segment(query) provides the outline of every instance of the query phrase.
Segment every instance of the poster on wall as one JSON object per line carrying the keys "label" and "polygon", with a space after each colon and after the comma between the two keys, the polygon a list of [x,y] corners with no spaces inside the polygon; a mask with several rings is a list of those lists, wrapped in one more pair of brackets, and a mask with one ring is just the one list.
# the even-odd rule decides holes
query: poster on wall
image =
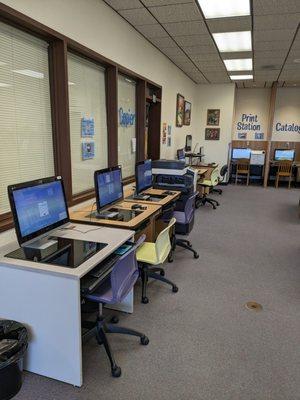
{"label": "poster on wall", "polygon": [[185,101],[184,104],[184,125],[190,125],[191,121],[191,103],[187,101]]}
{"label": "poster on wall", "polygon": [[167,123],[163,123],[162,138],[162,144],[165,145],[167,141]]}
{"label": "poster on wall", "polygon": [[171,147],[171,136],[168,136],[167,139],[167,146],[170,147]]}
{"label": "poster on wall", "polygon": [[220,109],[208,109],[207,112],[207,125],[214,126],[218,126],[220,123]]}
{"label": "poster on wall", "polygon": [[185,97],[180,94],[177,94],[176,113],[176,125],[177,127],[181,127],[183,126],[184,118],[184,102],[185,104],[184,98]]}
{"label": "poster on wall", "polygon": [[95,133],[95,129],[94,118],[87,118],[83,117],[81,120],[81,137],[93,137]]}
{"label": "poster on wall", "polygon": [[219,140],[220,138],[220,128],[206,128],[205,131],[205,140]]}
{"label": "poster on wall", "polygon": [[172,131],[172,126],[170,125],[168,125],[168,135],[171,135]]}
{"label": "poster on wall", "polygon": [[95,143],[93,142],[83,142],[82,145],[82,160],[86,160],[93,159],[95,156]]}
{"label": "poster on wall", "polygon": [[238,139],[243,139],[241,140],[246,139],[247,139],[247,132],[238,132]]}

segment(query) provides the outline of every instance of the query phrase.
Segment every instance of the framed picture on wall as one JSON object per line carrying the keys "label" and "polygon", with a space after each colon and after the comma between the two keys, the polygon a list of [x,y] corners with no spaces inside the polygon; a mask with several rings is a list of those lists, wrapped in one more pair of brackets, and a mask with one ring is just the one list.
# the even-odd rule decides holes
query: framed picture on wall
{"label": "framed picture on wall", "polygon": [[190,125],[191,121],[191,103],[187,101],[185,101],[184,104],[184,125]]}
{"label": "framed picture on wall", "polygon": [[219,140],[220,138],[220,128],[206,128],[205,131],[205,140]]}
{"label": "framed picture on wall", "polygon": [[177,127],[181,127],[183,126],[184,118],[184,109],[185,105],[184,96],[180,95],[182,94],[177,94],[176,113],[176,125]]}
{"label": "framed picture on wall", "polygon": [[207,112],[207,125],[214,126],[218,126],[220,123],[220,109],[208,109]]}

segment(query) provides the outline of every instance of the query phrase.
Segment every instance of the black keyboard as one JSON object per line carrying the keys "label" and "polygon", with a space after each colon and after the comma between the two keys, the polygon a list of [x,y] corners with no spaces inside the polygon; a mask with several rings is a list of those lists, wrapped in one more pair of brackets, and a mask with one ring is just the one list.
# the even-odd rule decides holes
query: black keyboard
{"label": "black keyboard", "polygon": [[106,259],[93,269],[85,276],[81,280],[81,292],[84,294],[92,293],[101,282],[109,275],[112,270],[113,266],[120,257],[120,256],[116,254],[112,254],[106,258]]}

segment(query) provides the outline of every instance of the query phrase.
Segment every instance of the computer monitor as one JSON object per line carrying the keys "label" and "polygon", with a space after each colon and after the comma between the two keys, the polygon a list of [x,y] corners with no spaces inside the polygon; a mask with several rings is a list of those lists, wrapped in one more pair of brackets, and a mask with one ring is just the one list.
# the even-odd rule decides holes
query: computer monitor
{"label": "computer monitor", "polygon": [[251,149],[249,148],[233,148],[232,151],[232,159],[250,159],[251,153]]}
{"label": "computer monitor", "polygon": [[19,244],[21,245],[43,235],[52,230],[69,222],[69,217],[62,177],[51,177],[9,186],[8,187],[8,194],[11,208],[15,225],[15,228]]}
{"label": "computer monitor", "polygon": [[145,190],[151,187],[152,187],[152,160],[148,159],[144,161],[142,161],[137,163],[135,168],[136,188],[136,194],[139,194]]}
{"label": "computer monitor", "polygon": [[185,162],[185,152],[183,148],[182,149],[178,149],[177,152],[177,156],[178,160],[184,160]]}
{"label": "computer monitor", "polygon": [[113,167],[100,170],[94,172],[94,177],[96,196],[97,208],[98,214],[100,210],[109,205],[111,205],[123,199],[123,192],[122,173],[120,165],[115,167]]}
{"label": "computer monitor", "polygon": [[274,156],[274,160],[277,161],[282,161],[286,160],[293,161],[295,156],[295,150],[285,149],[275,149]]}

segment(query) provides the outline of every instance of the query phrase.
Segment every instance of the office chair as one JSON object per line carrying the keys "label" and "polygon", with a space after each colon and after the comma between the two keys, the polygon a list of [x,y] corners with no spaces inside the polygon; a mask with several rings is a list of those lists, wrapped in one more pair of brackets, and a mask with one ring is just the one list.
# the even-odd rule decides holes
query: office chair
{"label": "office chair", "polygon": [[237,184],[238,176],[246,175],[247,180],[246,182],[247,186],[249,185],[250,173],[250,160],[248,159],[239,159],[236,164],[236,169],[235,184]]}
{"label": "office chair", "polygon": [[[220,173],[221,179],[219,176],[219,180],[218,184],[224,183],[223,182],[228,171],[228,165],[226,164],[227,165],[223,165],[220,171]],[[213,192],[217,193],[221,195],[223,192],[223,190],[218,188],[212,188],[211,192]]]}
{"label": "office chair", "polygon": [[292,161],[284,160],[286,161],[281,161],[277,163],[278,166],[276,176],[275,187],[278,188],[278,185],[280,177],[288,177],[289,179],[288,188],[290,189],[291,184],[292,170]]}
{"label": "office chair", "polygon": [[196,197],[198,193],[194,193],[193,195],[189,197],[185,203],[184,210],[180,211],[174,211],[174,216],[176,220],[175,229],[175,234],[172,238],[172,249],[169,255],[168,259],[169,263],[173,261],[173,253],[177,246],[184,248],[192,252],[195,259],[199,258],[199,254],[192,248],[192,245],[189,240],[178,238],[177,235],[188,235],[193,228],[194,224],[195,202]]}
{"label": "office chair", "polygon": [[[99,314],[96,323],[96,338],[99,345],[103,344],[111,365],[111,372],[113,377],[121,377],[121,368],[117,365],[111,350],[106,333],[115,333],[132,335],[140,338],[140,343],[143,345],[148,345],[149,339],[144,334],[134,330],[122,327],[116,326],[118,320],[115,316],[111,321],[115,324],[108,323],[102,314],[102,306],[105,304],[115,304],[121,302],[129,293],[132,289],[139,276],[139,272],[136,257],[136,251],[145,239],[146,235],[142,235],[133,247],[117,260],[109,277],[95,289],[95,291],[89,294],[84,295],[85,299],[99,304]],[[94,323],[90,321],[86,321],[82,323],[83,327],[90,328],[95,327]]]}
{"label": "office chair", "polygon": [[170,234],[172,228],[176,222],[175,218],[172,218],[169,222],[167,227],[160,232],[157,238],[155,243],[148,242],[144,242],[139,248],[136,253],[136,257],[139,264],[140,272],[142,280],[142,303],[146,304],[150,301],[147,296],[147,285],[149,278],[152,278],[161,281],[170,285],[174,293],[178,292],[178,287],[172,282],[164,277],[165,273],[164,269],[157,266],[164,263],[164,261],[168,258],[169,254],[172,249]]}
{"label": "office chair", "polygon": [[[212,190],[219,182],[219,170],[217,165],[211,172],[210,176],[205,178],[204,180],[199,182],[199,186],[201,186],[205,189],[207,189]],[[204,190],[204,193],[201,195],[203,196],[197,195],[195,204],[197,209],[200,205],[204,205],[207,203],[211,205],[212,205],[213,209],[216,209],[216,206],[219,206],[219,202],[216,200],[208,197]]]}

